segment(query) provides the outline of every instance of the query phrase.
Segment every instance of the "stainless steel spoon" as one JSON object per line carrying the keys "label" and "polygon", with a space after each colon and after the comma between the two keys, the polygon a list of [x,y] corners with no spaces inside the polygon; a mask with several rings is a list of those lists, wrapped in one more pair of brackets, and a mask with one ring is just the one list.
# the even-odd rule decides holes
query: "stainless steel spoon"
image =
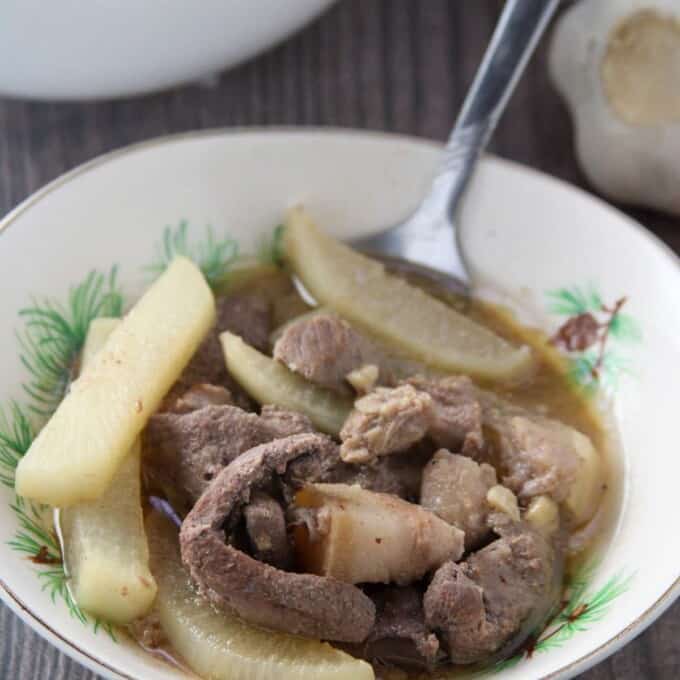
{"label": "stainless steel spoon", "polygon": [[481,153],[485,148],[528,61],[557,7],[560,0],[508,0],[444,151],[442,164],[432,183],[430,190],[412,216],[403,223],[370,238],[354,241],[352,245],[383,260],[389,268],[405,274],[412,273],[434,280],[436,284],[459,294],[468,294],[471,282],[460,246],[459,229],[456,219],[459,206]]}

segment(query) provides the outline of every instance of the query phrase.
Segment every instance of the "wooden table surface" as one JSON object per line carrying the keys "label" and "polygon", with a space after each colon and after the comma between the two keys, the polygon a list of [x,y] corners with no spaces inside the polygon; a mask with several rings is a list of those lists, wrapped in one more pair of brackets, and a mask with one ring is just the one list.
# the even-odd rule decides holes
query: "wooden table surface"
{"label": "wooden table surface", "polygon": [[[443,140],[447,135],[488,40],[502,4],[501,0],[343,0],[293,39],[253,61],[227,73],[211,84],[195,85],[137,99],[95,103],[41,103],[0,100],[0,215],[5,213],[25,197],[65,171],[104,152],[154,136],[201,128],[254,125],[325,125],[387,130]],[[590,190],[574,159],[570,121],[562,103],[549,84],[546,71],[546,45],[544,41],[518,88],[490,148],[496,154],[531,166]],[[680,601],[647,631],[620,652],[581,676],[590,680],[674,679],[680,677]],[[0,609],[0,679],[94,680],[95,676],[50,646],[19,621],[4,605]],[[680,253],[680,220],[645,211],[626,209]]]}

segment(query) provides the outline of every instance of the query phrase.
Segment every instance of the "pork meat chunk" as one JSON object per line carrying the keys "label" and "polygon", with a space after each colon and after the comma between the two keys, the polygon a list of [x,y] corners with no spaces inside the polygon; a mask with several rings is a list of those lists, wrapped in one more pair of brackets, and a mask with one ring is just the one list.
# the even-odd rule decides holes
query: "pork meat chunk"
{"label": "pork meat chunk", "polygon": [[374,627],[364,644],[348,646],[348,650],[355,655],[366,659],[378,666],[392,666],[410,668],[417,671],[432,670],[443,655],[437,636],[428,629],[425,623],[421,593],[413,587],[387,587],[373,591],[370,596],[376,605],[376,621]]}
{"label": "pork meat chunk", "polygon": [[490,510],[487,500],[487,493],[496,483],[496,473],[493,467],[485,463],[479,464],[470,458],[441,449],[432,458],[423,470],[420,499],[421,505],[430,510],[446,521],[465,532],[465,546],[467,550],[474,549],[488,537],[490,530],[487,520]]}
{"label": "pork meat chunk", "polygon": [[496,654],[507,654],[516,649],[547,616],[558,596],[561,579],[561,565],[552,546],[539,534],[522,524],[513,524],[503,517],[494,528],[501,534],[499,538],[461,563],[447,562],[436,572],[424,598],[426,625],[440,633],[451,661],[456,664],[467,664],[489,659]]}
{"label": "pork meat chunk", "polygon": [[349,463],[365,463],[389,454],[406,450],[426,436],[431,418],[432,406],[432,399],[427,393],[420,391],[409,385],[402,385],[395,388],[377,388],[367,395],[357,400],[340,433],[342,444],[340,454],[343,460]]}
{"label": "pork meat chunk", "polygon": [[239,336],[248,344],[263,352],[268,349],[269,337],[272,329],[271,304],[265,296],[259,293],[246,291],[219,298],[217,302],[217,315],[216,326],[217,334],[227,331]]}
{"label": "pork meat chunk", "polygon": [[498,433],[501,463],[504,471],[503,484],[515,492],[520,499],[527,499],[541,495],[548,495],[558,502],[565,501],[579,472],[580,458],[573,442],[572,429],[558,422],[532,414],[521,415],[510,415],[502,419],[494,418],[491,423]]}
{"label": "pork meat chunk", "polygon": [[271,317],[270,304],[265,297],[257,293],[244,292],[216,299],[217,312],[216,323],[196,352],[167,397],[161,410],[166,410],[173,404],[190,388],[198,384],[222,385],[230,390],[233,403],[243,408],[252,408],[252,401],[228,372],[219,338],[220,333],[227,331],[240,335],[248,343],[262,350],[267,348],[269,334],[271,330]]}
{"label": "pork meat chunk", "polygon": [[260,420],[265,423],[267,427],[272,433],[272,438],[281,438],[297,434],[313,432],[314,428],[311,422],[307,416],[301,413],[284,409],[274,405],[266,405],[261,408]]}
{"label": "pork meat chunk", "polygon": [[[253,624],[319,639],[356,643],[364,641],[374,626],[375,606],[368,596],[355,586],[326,577],[285,571],[263,562],[249,554],[242,543],[243,508],[252,502],[258,491],[270,493],[280,485],[290,463],[301,458],[337,458],[337,447],[329,438],[316,434],[300,434],[261,445],[239,456],[217,476],[183,522],[180,534],[182,558],[200,592],[218,608],[236,612],[245,620]],[[290,476],[286,483],[294,484]]]}
{"label": "pork meat chunk", "polygon": [[209,406],[187,413],[160,413],[151,417],[144,434],[145,468],[154,482],[164,490],[177,511],[184,514],[203,493],[213,478],[229,463],[242,453],[255,446],[284,436],[312,430],[311,424],[297,414],[289,414],[277,409],[267,410],[262,417],[233,406]]}
{"label": "pork meat chunk", "polygon": [[467,376],[450,376],[438,378],[429,378],[421,376],[414,376],[406,381],[418,390],[428,393],[432,399],[431,421],[428,434],[437,446],[456,452],[461,451],[474,457],[483,445],[482,426],[482,409],[478,397],[478,390]]}
{"label": "pork meat chunk", "polygon": [[320,312],[305,316],[287,325],[274,345],[274,357],[313,383],[340,392],[347,392],[350,383],[358,393],[366,393],[375,385],[393,386],[402,378],[423,371],[424,367],[421,363],[393,353],[378,341],[369,337],[333,313]]}
{"label": "pork meat chunk", "polygon": [[347,375],[367,364],[374,363],[373,358],[376,352],[371,343],[346,322],[333,314],[315,314],[290,323],[275,344],[273,355],[290,369],[312,382],[323,387],[344,393],[348,391]]}
{"label": "pork meat chunk", "polygon": [[265,562],[281,569],[291,568],[292,554],[288,538],[286,522],[284,511],[280,504],[273,498],[264,492],[258,491],[253,494],[249,504],[244,506],[243,511],[246,529],[251,546],[253,556],[260,561]]}
{"label": "pork meat chunk", "polygon": [[423,467],[430,453],[410,450],[404,453],[383,457],[367,465],[343,463],[336,450],[335,454],[324,458],[320,456],[303,458],[292,462],[289,466],[285,478],[286,483],[291,482],[285,488],[286,497],[291,503],[293,499],[292,488],[298,488],[306,483],[328,483],[357,484],[367,490],[391,494],[412,502],[417,502],[420,492]]}
{"label": "pork meat chunk", "polygon": [[515,493],[523,505],[537,497],[548,496],[566,511],[565,520],[572,526],[582,526],[592,519],[600,504],[606,486],[604,461],[588,436],[569,425],[513,405],[490,394],[480,391],[487,444],[498,462],[503,484]]}

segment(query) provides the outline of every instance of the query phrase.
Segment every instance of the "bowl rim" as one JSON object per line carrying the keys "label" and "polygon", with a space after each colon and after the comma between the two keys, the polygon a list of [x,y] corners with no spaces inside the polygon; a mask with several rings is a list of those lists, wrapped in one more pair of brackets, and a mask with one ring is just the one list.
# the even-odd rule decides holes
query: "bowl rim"
{"label": "bowl rim", "polygon": [[[0,219],[0,237],[20,217],[45,197],[80,176],[113,160],[155,147],[212,137],[254,136],[305,135],[315,134],[371,138],[429,146],[436,150],[444,147],[442,142],[406,134],[332,126],[233,126],[193,130],[154,137],[108,151],[65,172],[28,196]],[[666,611],[680,595],[680,574],[671,585],[631,623],[609,640],[558,670],[539,678],[542,680],[571,677],[608,657],[641,633]],[[0,578],[0,596],[13,612],[51,643],[95,672],[105,671],[109,676],[126,680],[138,680],[86,651],[54,629],[34,612],[15,594],[4,580]],[[486,154],[482,162],[504,166],[579,194],[584,198],[615,214],[617,218],[653,244],[676,268],[680,275],[680,255],[657,236],[641,224],[601,198],[562,179],[515,161],[501,158],[492,154]]]}

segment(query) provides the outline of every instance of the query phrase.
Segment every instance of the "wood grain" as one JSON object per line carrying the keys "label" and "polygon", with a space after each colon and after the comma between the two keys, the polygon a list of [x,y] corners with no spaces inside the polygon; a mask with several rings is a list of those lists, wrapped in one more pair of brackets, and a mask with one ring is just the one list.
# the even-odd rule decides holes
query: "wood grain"
{"label": "wood grain", "polygon": [[[343,0],[293,39],[253,61],[215,79],[214,85],[193,85],[137,99],[94,103],[43,103],[0,100],[0,211],[2,215],[33,191],[70,168],[108,150],[159,135],[201,128],[252,125],[330,125],[395,131],[443,140],[446,136],[485,47],[502,4],[499,0]],[[491,151],[591,190],[573,158],[569,118],[563,105],[548,82],[543,43],[516,92],[494,138]],[[625,648],[581,677],[591,680],[675,679],[680,676],[680,603],[675,604],[654,626]],[[97,677],[52,648],[3,606],[0,610],[0,678],[92,680]],[[627,212],[644,224],[680,253],[680,229],[675,218],[629,208]]]}

